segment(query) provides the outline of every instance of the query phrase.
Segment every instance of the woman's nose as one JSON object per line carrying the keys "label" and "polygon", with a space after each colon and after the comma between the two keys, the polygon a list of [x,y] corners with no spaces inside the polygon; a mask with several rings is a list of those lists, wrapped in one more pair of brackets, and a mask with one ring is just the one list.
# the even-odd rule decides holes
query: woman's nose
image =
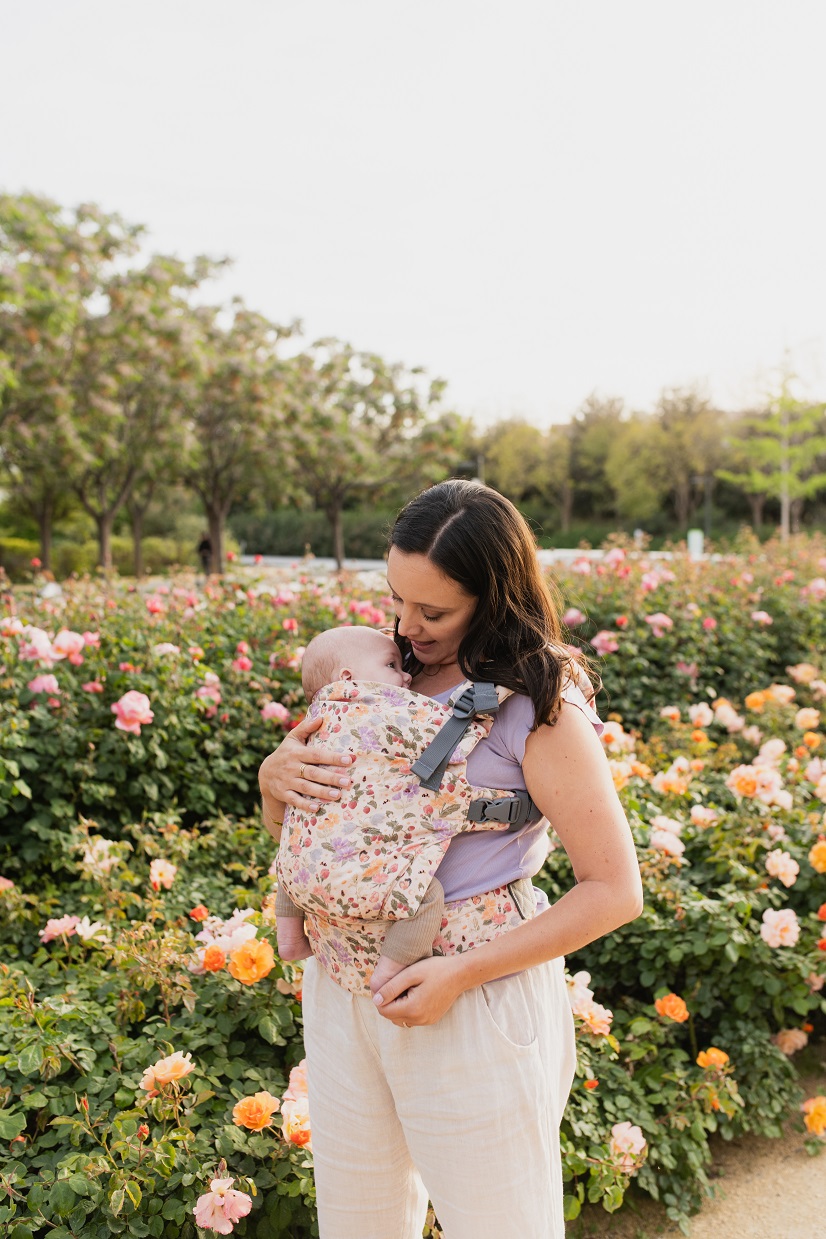
{"label": "woman's nose", "polygon": [[403,610],[399,615],[398,630],[399,634],[404,637],[408,637],[415,629],[415,622],[412,614]]}

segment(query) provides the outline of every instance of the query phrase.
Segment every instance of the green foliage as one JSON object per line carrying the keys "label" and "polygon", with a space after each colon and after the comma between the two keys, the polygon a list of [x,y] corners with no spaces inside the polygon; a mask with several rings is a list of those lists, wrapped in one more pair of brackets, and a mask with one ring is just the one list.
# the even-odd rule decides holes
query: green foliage
{"label": "green foliage", "polygon": [[[224,920],[236,909],[249,910],[259,940],[269,937],[272,844],[255,817],[257,764],[303,711],[298,650],[318,630],[343,621],[384,624],[389,600],[341,580],[326,590],[305,577],[281,587],[240,577],[197,589],[191,574],[156,592],[104,580],[72,582],[57,604],[21,589],[0,624],[0,807],[5,845],[0,871],[15,884],[0,891],[0,1136],[11,1147],[2,1170],[8,1199],[0,1202],[10,1234],[193,1236],[192,1208],[214,1175],[232,1177],[254,1200],[236,1234],[298,1239],[315,1234],[311,1155],[285,1137],[280,1114],[261,1133],[244,1130],[231,1120],[234,1103],[260,1090],[282,1096],[290,1070],[302,1057],[298,972],[281,962],[254,984],[244,985],[224,968],[203,973],[195,960],[198,905]],[[557,582],[567,601],[588,614],[572,631],[583,639],[612,633],[619,647],[598,661],[608,691],[606,749],[637,844],[647,896],[642,917],[570,957],[578,1046],[577,1075],[562,1127],[567,1216],[574,1218],[586,1201],[618,1210],[631,1177],[683,1226],[706,1192],[710,1134],[774,1136],[799,1098],[794,1065],[774,1041],[779,1031],[826,1028],[819,909],[826,893],[810,852],[823,828],[823,797],[808,754],[823,751],[823,729],[798,726],[798,708],[822,709],[822,544],[801,540],[788,549],[742,542],[739,556],[705,564],[632,558],[619,546],[587,572],[576,562]],[[191,1055],[195,1070],[152,1096],[140,1083],[146,1067],[172,1051]],[[734,768],[754,764],[767,739],[778,742],[764,799],[731,779]],[[136,734],[116,728],[113,710],[128,690],[146,694],[153,717]],[[553,900],[574,883],[566,856],[553,849],[539,880]],[[795,913],[798,941],[774,947],[762,936],[765,912]],[[87,917],[86,928],[40,941],[47,920],[64,916]],[[787,888],[766,863],[781,848],[799,871]],[[682,845],[674,854],[653,843],[662,816]],[[90,634],[70,662],[57,630]],[[667,993],[685,1000],[686,1018],[655,1006]],[[622,1123],[639,1132],[639,1148],[622,1150]],[[176,868],[166,880],[151,875],[158,860]],[[35,693],[31,681],[49,673],[56,682]],[[671,618],[658,635],[646,615]]]}

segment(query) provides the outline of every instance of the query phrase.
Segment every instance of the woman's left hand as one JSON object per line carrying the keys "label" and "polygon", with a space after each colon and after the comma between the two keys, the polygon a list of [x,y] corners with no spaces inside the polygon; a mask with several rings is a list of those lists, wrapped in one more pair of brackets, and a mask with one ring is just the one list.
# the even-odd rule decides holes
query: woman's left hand
{"label": "woman's left hand", "polygon": [[398,1026],[430,1025],[439,1021],[463,991],[455,961],[451,957],[433,956],[406,967],[381,988],[373,999],[380,1014]]}

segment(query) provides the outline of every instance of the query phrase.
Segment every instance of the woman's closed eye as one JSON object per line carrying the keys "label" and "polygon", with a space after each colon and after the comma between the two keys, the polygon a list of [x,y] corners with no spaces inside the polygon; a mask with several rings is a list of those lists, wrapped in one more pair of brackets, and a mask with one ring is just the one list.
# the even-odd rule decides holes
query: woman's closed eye
{"label": "woman's closed eye", "polygon": [[[422,618],[427,622],[436,622],[444,617],[441,613],[434,615],[427,614],[423,609],[422,612]],[[391,592],[391,597],[394,605],[402,605],[402,600],[396,595]]]}

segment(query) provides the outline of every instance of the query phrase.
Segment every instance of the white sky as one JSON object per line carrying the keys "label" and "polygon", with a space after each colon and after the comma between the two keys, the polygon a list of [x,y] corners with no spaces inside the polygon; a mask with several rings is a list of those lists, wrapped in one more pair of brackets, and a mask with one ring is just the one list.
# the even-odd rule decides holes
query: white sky
{"label": "white sky", "polygon": [[308,336],[334,335],[448,379],[448,402],[480,422],[519,413],[541,425],[567,419],[590,392],[623,396],[631,407],[650,408],[662,387],[699,382],[724,406],[748,402],[787,350],[811,397],[826,395],[826,91],[826,2],[812,0],[414,0],[152,0],[0,0],[0,188],[34,190],[69,205],[90,199],[150,227],[153,246],[188,257],[201,252],[237,260],[220,287],[280,322],[302,317]]}

